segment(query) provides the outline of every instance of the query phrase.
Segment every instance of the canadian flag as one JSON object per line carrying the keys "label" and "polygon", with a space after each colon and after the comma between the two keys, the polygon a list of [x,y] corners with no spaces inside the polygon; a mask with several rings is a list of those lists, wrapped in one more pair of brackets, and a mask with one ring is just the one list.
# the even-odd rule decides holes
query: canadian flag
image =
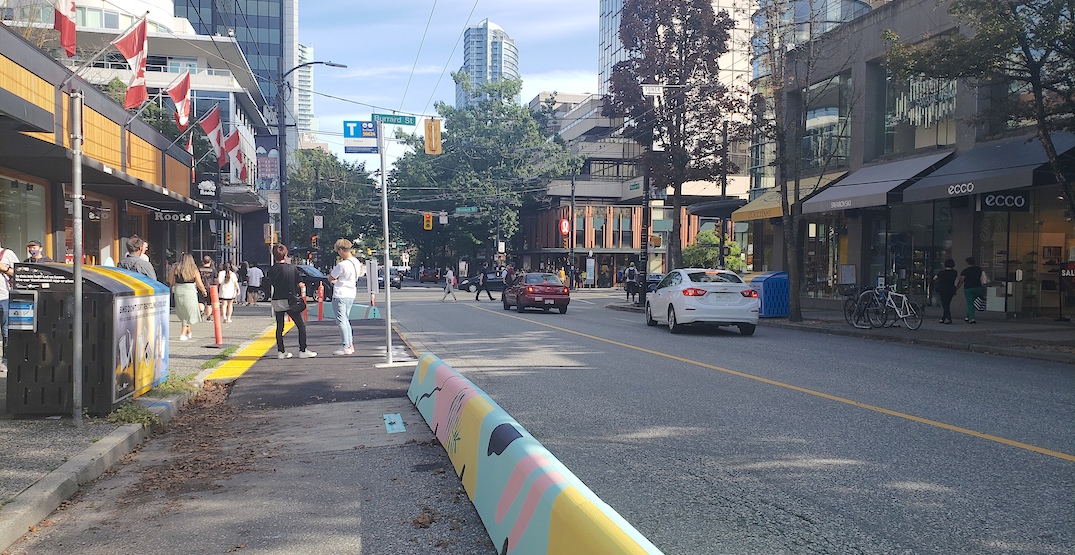
{"label": "canadian flag", "polygon": [[241,148],[240,136],[235,128],[224,140],[224,148],[228,155],[229,160],[231,164],[232,175],[236,177],[241,181],[246,181],[247,177],[247,170]]}
{"label": "canadian flag", "polygon": [[55,0],[54,29],[60,31],[60,42],[66,52],[68,58],[74,56],[76,51],[76,8],[74,0]]}
{"label": "canadian flag", "polygon": [[191,80],[189,71],[187,71],[181,79],[171,87],[167,89],[167,93],[175,105],[176,109],[175,119],[180,130],[183,131],[189,126],[189,120],[191,104]]}
{"label": "canadian flag", "polygon": [[218,167],[223,168],[227,162],[227,158],[223,149],[224,140],[222,130],[222,124],[220,116],[219,105],[215,105],[213,109],[205,116],[199,124],[205,133],[212,146],[218,161]]}
{"label": "canadian flag", "polygon": [[129,109],[139,106],[149,98],[145,78],[147,54],[148,50],[147,27],[146,16],[142,17],[138,23],[126,33],[115,40],[112,43],[128,62],[133,73],[131,81],[129,82],[124,104],[124,108]]}

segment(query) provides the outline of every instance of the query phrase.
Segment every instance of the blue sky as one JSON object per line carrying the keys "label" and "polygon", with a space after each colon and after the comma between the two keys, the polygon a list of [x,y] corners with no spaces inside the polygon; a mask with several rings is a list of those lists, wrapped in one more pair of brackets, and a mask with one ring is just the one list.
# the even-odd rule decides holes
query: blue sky
{"label": "blue sky", "polygon": [[[369,121],[371,112],[390,113],[393,109],[412,114],[435,114],[433,103],[439,101],[454,105],[454,85],[449,74],[462,66],[461,37],[464,29],[486,18],[503,28],[519,48],[520,70],[524,83],[522,101],[528,102],[541,91],[553,90],[565,93],[597,93],[598,0],[369,0],[357,2],[299,2],[299,42],[314,48],[315,60],[345,63],[349,68],[316,67],[314,106],[323,140],[347,161],[365,161],[368,169],[380,166],[376,156],[343,154],[342,122],[346,120]],[[327,98],[318,92],[377,107],[366,106]]]}

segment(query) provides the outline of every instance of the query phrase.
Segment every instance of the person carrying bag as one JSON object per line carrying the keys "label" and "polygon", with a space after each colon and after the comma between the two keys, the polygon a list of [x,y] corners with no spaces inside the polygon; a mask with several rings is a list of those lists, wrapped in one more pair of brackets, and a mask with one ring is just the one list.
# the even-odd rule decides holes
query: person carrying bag
{"label": "person carrying bag", "polygon": [[288,250],[285,245],[277,244],[273,248],[273,256],[275,263],[269,270],[267,276],[271,290],[270,302],[276,319],[276,331],[278,359],[292,358],[292,354],[285,350],[283,339],[285,315],[290,316],[298,329],[300,354],[299,358],[316,358],[317,353],[308,349],[306,324],[301,313],[306,309],[305,298],[305,284],[301,282],[298,271],[287,256]]}

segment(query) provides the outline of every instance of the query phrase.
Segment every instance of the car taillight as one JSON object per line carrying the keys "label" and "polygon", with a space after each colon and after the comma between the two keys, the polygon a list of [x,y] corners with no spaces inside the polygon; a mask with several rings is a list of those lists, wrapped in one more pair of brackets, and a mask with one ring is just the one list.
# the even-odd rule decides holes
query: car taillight
{"label": "car taillight", "polygon": [[708,292],[704,289],[698,288],[687,288],[682,291],[684,296],[693,297],[699,297],[703,296]]}
{"label": "car taillight", "polygon": [[758,298],[758,291],[754,289],[750,288],[751,289],[745,289],[740,292],[742,296],[749,298]]}
{"label": "car taillight", "polygon": [[566,294],[565,295],[569,294],[569,289],[566,287],[564,287],[562,291],[562,294]]}

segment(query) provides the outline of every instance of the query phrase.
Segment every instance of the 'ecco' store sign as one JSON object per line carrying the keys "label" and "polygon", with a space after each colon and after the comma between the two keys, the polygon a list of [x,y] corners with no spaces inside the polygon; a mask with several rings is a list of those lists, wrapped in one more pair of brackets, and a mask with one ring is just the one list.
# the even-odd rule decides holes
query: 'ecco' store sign
{"label": "'ecco' store sign", "polygon": [[193,221],[193,214],[173,212],[154,212],[154,220],[157,221],[185,222],[189,222]]}
{"label": "'ecco' store sign", "polygon": [[1028,192],[998,192],[996,193],[986,193],[980,195],[980,209],[983,211],[1016,212],[1030,212],[1030,201]]}

